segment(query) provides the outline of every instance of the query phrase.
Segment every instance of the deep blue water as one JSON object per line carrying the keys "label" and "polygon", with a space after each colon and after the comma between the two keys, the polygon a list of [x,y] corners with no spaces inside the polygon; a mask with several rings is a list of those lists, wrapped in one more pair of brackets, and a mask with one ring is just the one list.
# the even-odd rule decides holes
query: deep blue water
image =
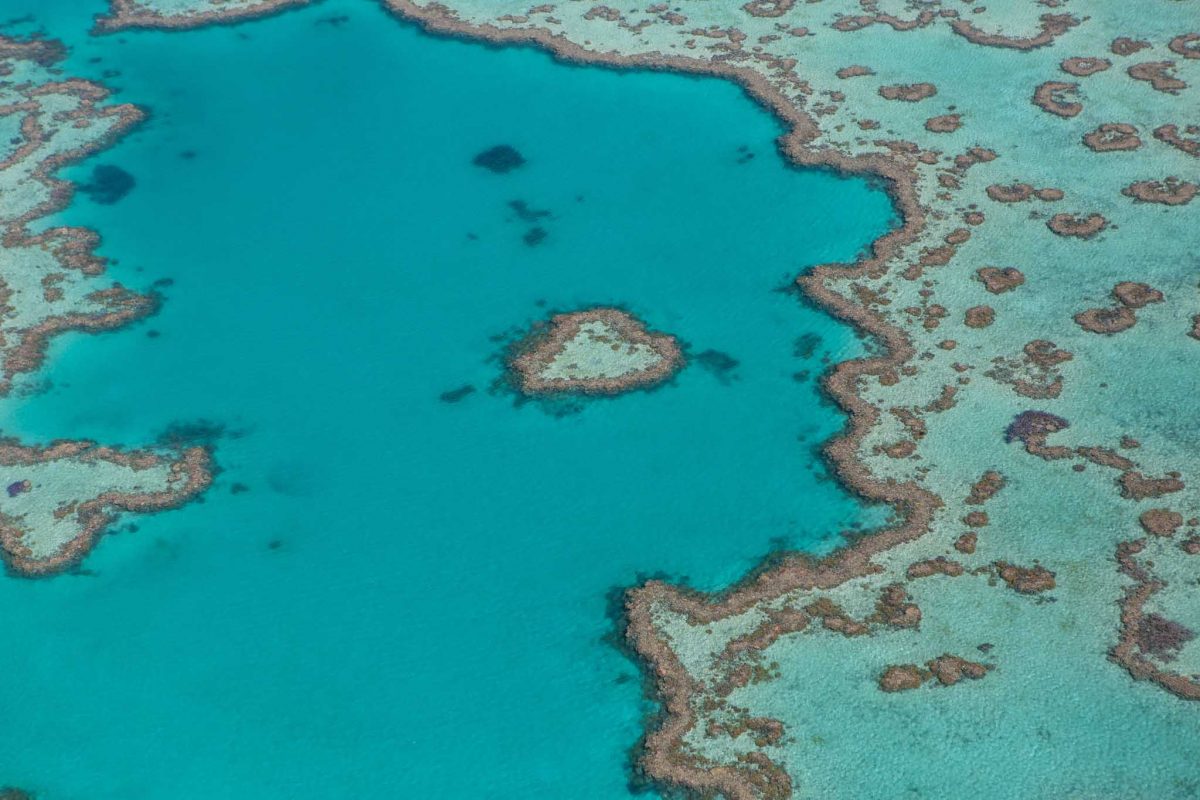
{"label": "deep blue water", "polygon": [[[173,424],[205,420],[225,426],[216,451],[223,472],[204,501],[105,538],[78,574],[37,581],[0,578],[1,781],[32,788],[45,800],[387,797],[626,798],[628,754],[649,711],[635,666],[606,641],[612,592],[654,571],[710,588],[734,581],[775,545],[827,551],[847,526],[880,520],[827,478],[813,449],[843,424],[815,387],[826,357],[842,358],[860,347],[849,331],[782,288],[808,264],[850,258],[892,222],[888,199],[862,182],[786,167],[773,148],[778,124],[728,83],[567,67],[531,50],[499,50],[427,37],[366,3],[345,0],[247,25],[176,34],[85,35],[98,1],[0,0],[0,18],[33,11],[48,33],[72,44],[69,72],[100,78],[152,112],[150,123],[67,175],[93,183],[97,166],[119,166],[134,182],[82,196],[56,220],[100,229],[114,278],[139,288],[170,278],[162,313],[120,333],[62,338],[53,346],[43,395],[3,403],[4,430],[32,440],[79,436],[145,445]],[[724,375],[694,363],[664,389],[587,403],[564,416],[492,391],[504,337],[551,311],[600,303],[622,303],[653,326],[739,362]],[[528,163],[503,176],[473,166],[474,155],[498,143],[517,147]],[[551,212],[538,245],[509,202]],[[468,384],[477,390],[454,404],[438,396]]]}

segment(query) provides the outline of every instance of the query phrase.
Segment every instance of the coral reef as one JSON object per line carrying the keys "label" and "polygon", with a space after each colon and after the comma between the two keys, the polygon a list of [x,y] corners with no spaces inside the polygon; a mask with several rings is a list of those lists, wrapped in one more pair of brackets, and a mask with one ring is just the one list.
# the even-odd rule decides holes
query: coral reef
{"label": "coral reef", "polygon": [[[64,51],[56,42],[0,39],[0,93],[0,119],[13,119],[20,134],[0,163],[0,191],[7,201],[0,212],[0,299],[4,312],[0,327],[0,394],[10,394],[22,376],[40,367],[51,337],[69,331],[98,332],[115,328],[152,313],[158,305],[155,297],[103,282],[105,261],[93,253],[99,238],[91,230],[60,226],[31,231],[30,225],[64,207],[73,195],[72,185],[53,176],[58,169],[108,146],[143,118],[142,112],[129,104],[105,104],[109,92],[93,82],[61,78],[54,66]],[[212,461],[204,448],[124,451],[85,441],[61,441],[40,449],[6,439],[0,446],[0,479],[8,488],[0,508],[0,555],[11,570],[22,575],[46,575],[79,562],[120,512],[156,512],[177,506],[199,495],[211,483]]]}
{"label": "coral reef", "polygon": [[[715,596],[651,580],[626,595],[627,639],[640,658],[662,710],[638,750],[638,773],[671,789],[724,797],[869,796],[862,781],[881,777],[863,762],[887,764],[889,782],[925,796],[955,796],[962,770],[927,770],[927,743],[981,719],[970,697],[996,691],[988,716],[1016,742],[1042,735],[1063,743],[1095,734],[1070,712],[1082,704],[1114,728],[1130,725],[1182,758],[1116,768],[1126,749],[1092,741],[1050,772],[996,735],[991,752],[956,738],[956,748],[1003,774],[1012,796],[1167,796],[1194,777],[1196,725],[1171,703],[1200,698],[1193,605],[1175,572],[1195,534],[1131,536],[1154,497],[1189,519],[1199,497],[1183,474],[1194,472],[1200,439],[1177,415],[1193,397],[1187,365],[1195,358],[1193,302],[1197,204],[1184,201],[1200,148],[1200,128],[1191,117],[1198,67],[1194,11],[1188,3],[1157,3],[1153,13],[1133,13],[1113,0],[980,5],[883,0],[720,4],[693,1],[639,8],[383,0],[390,11],[435,33],[501,44],[536,45],[571,63],[704,74],[735,81],[785,125],[779,151],[793,163],[871,177],[889,192],[902,221],[855,263],[818,265],[798,280],[807,295],[870,338],[869,354],[837,364],[823,387],[849,414],[847,428],[824,451],[840,482],[866,499],[891,506],[895,519],[822,558],[784,553]],[[938,713],[922,717],[928,736],[897,729],[888,708],[937,696]],[[1028,393],[1003,391],[976,375],[1001,368],[1041,392],[1045,410],[1026,407]],[[828,730],[826,716],[859,732],[815,753],[806,745]],[[978,690],[879,692],[981,677]],[[991,471],[1007,481],[995,497],[972,482]],[[995,670],[961,657],[972,646],[996,660]],[[1129,693],[1129,676],[1167,691]],[[600,332],[611,353],[622,353],[622,337]],[[1052,216],[1041,203],[1064,199],[1071,205]],[[585,380],[566,361],[558,381]],[[1037,676],[1035,701],[1021,677]],[[1147,518],[1156,529],[1175,519]],[[602,369],[605,381],[627,373]]]}
{"label": "coral reef", "polygon": [[231,23],[269,16],[291,8],[307,5],[311,0],[222,0],[218,2],[193,2],[189,0],[110,0],[108,14],[96,17],[94,30],[98,33],[108,33],[128,29],[144,28],[167,29],[188,29],[213,24]]}
{"label": "coral reef", "polygon": [[527,395],[542,395],[567,392],[610,395],[657,384],[673,375],[683,364],[683,357],[677,341],[672,336],[648,332],[638,320],[626,312],[612,308],[596,308],[583,311],[555,315],[545,324],[536,326],[531,334],[517,343],[509,360],[509,367],[520,390]]}

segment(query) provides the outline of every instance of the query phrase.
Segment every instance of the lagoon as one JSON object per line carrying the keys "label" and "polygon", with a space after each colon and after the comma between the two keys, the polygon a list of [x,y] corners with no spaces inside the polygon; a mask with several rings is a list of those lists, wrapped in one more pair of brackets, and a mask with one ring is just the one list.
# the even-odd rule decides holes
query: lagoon
{"label": "lagoon", "polygon": [[[3,401],[3,431],[31,442],[76,436],[138,446],[167,434],[212,440],[222,472],[203,501],[105,537],[78,573],[45,580],[0,579],[5,747],[0,748],[0,780],[37,791],[39,798],[630,797],[629,755],[653,706],[644,698],[638,669],[612,642],[621,589],[654,572],[709,590],[731,584],[776,547],[825,552],[841,543],[838,531],[882,521],[829,478],[816,449],[844,423],[816,386],[822,370],[862,349],[852,332],[787,289],[808,265],[851,258],[893,223],[888,197],[862,181],[788,167],[773,148],[780,126],[732,85],[680,76],[567,67],[534,50],[493,48],[433,38],[365,3],[338,0],[256,23],[188,32],[86,36],[96,3],[2,0],[3,18],[33,12],[47,32],[72,46],[66,73],[100,80],[152,114],[148,124],[66,175],[85,184],[107,165],[133,176],[127,193],[83,195],[52,221],[97,228],[115,280],[164,292],[161,314],[115,334],[61,337],[52,347],[39,394]],[[522,402],[501,385],[504,344],[553,311],[615,304],[687,342],[691,364],[655,391],[552,407]],[[516,148],[526,163],[500,175],[472,162],[497,144]]]}

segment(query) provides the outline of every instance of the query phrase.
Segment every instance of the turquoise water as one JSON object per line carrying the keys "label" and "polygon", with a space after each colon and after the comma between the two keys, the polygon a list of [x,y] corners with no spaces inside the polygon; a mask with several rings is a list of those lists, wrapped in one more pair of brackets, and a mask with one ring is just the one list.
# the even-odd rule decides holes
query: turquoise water
{"label": "turquoise water", "polygon": [[[34,12],[48,33],[72,44],[68,73],[100,78],[152,112],[149,124],[67,175],[86,182],[97,165],[117,165],[137,180],[130,194],[110,205],[81,196],[56,220],[100,229],[114,278],[141,288],[170,278],[160,315],[115,335],[63,337],[53,346],[42,395],[3,403],[4,431],[35,441],[70,435],[139,446],[175,424],[206,420],[225,427],[215,444],[222,473],[204,501],[105,538],[78,574],[39,581],[0,579],[3,735],[0,780],[39,791],[39,798],[628,797],[628,753],[652,708],[643,698],[636,666],[608,642],[613,592],[654,571],[709,589],[728,584],[778,545],[824,551],[839,543],[838,530],[881,520],[829,480],[813,450],[843,424],[815,387],[825,361],[859,352],[853,334],[782,288],[808,264],[850,258],[892,222],[888,199],[862,182],[787,168],[773,150],[779,126],[731,85],[682,77],[568,68],[533,50],[498,50],[428,37],[363,2],[333,2],[253,24],[178,34],[138,33],[92,40],[85,33],[97,3],[0,0],[0,18]],[[601,303],[623,304],[655,327],[739,362],[723,374],[694,363],[663,389],[553,411],[494,390],[504,338],[550,312]],[[506,175],[489,174],[470,160],[496,143],[516,146],[528,164]],[[543,243],[529,247],[514,201],[550,212]],[[454,404],[438,396],[467,384],[477,390]]]}

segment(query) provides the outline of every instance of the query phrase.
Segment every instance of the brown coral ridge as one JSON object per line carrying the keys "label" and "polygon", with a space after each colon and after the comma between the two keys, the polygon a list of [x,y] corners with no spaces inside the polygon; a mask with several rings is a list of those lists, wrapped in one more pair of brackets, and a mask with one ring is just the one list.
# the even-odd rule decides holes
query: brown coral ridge
{"label": "brown coral ridge", "polygon": [[67,48],[63,43],[57,40],[43,39],[15,39],[0,35],[0,59],[11,59],[30,60],[42,66],[50,66],[62,60],[67,54]]}
{"label": "brown coral ridge", "polygon": [[878,681],[879,690],[889,693],[917,689],[928,681],[935,679],[942,686],[952,686],[965,679],[976,680],[984,677],[993,666],[971,661],[948,653],[928,661],[923,668],[913,664],[891,665],[885,668]]}
{"label": "brown coral ridge", "polygon": [[776,719],[767,717],[750,717],[744,716],[739,716],[728,722],[720,723],[711,720],[706,727],[706,736],[711,738],[722,733],[734,739],[746,733],[751,734],[756,746],[761,747],[776,744],[783,738],[784,732],[783,723]]}
{"label": "brown coral ridge", "polygon": [[1200,59],[1200,33],[1187,33],[1175,37],[1169,42],[1168,47],[1171,51],[1187,59]]}
{"label": "brown coral ridge", "polygon": [[1178,622],[1153,613],[1144,616],[1141,620],[1136,633],[1136,639],[1139,649],[1143,652],[1154,656],[1163,661],[1171,661],[1187,642],[1195,638],[1195,633]]}
{"label": "brown coral ridge", "polygon": [[1110,308],[1092,308],[1076,313],[1073,318],[1077,325],[1089,332],[1106,335],[1116,334],[1133,327],[1137,323],[1137,318],[1133,310],[1125,306],[1118,306]]}
{"label": "brown coral ridge", "polygon": [[984,285],[988,292],[995,294],[1001,294],[1012,290],[1024,284],[1026,279],[1021,271],[1015,268],[984,267],[977,270],[977,277]]}
{"label": "brown coral ridge", "polygon": [[1013,590],[1022,594],[1037,594],[1054,589],[1056,585],[1055,573],[1039,565],[1032,567],[1022,567],[998,560],[994,565],[998,576]]}
{"label": "brown coral ridge", "polygon": [[946,114],[927,119],[924,126],[927,131],[935,133],[952,133],[958,130],[962,124],[960,114]]}
{"label": "brown coral ridge", "polygon": [[800,609],[788,606],[765,610],[766,618],[750,632],[729,641],[714,662],[728,674],[712,688],[715,695],[725,697],[735,689],[756,681],[768,672],[755,660],[759,654],[783,636],[808,630],[813,620],[818,620],[823,629],[851,638],[871,634],[873,626],[886,626],[896,629],[914,629],[919,627],[922,616],[920,608],[911,600],[903,584],[891,584],[882,588],[872,613],[860,621],[850,616],[843,607],[825,596],[816,598]]}
{"label": "brown coral ridge", "polygon": [[825,629],[839,633],[847,637],[861,636],[870,633],[870,629],[865,621],[861,622],[854,619],[839,605],[826,597],[821,597],[805,606],[805,610],[811,617],[821,620],[822,625]]}
{"label": "brown coral ridge", "polygon": [[931,674],[914,664],[904,664],[902,665],[889,665],[880,676],[878,684],[881,691],[891,693],[918,689]]}
{"label": "brown coral ridge", "polygon": [[951,30],[976,45],[1022,50],[1029,50],[1049,45],[1059,36],[1079,24],[1079,20],[1068,14],[1047,14],[1040,16],[1040,32],[1033,37],[1013,37],[1000,34],[987,34],[965,19],[955,19],[950,22]]}
{"label": "brown coral ridge", "polygon": [[1118,37],[1111,42],[1110,51],[1114,54],[1120,56],[1130,56],[1138,52],[1151,46],[1149,42],[1141,40],[1135,40],[1129,37]]}
{"label": "brown coral ridge", "polygon": [[1068,99],[1072,96],[1077,96],[1078,84],[1056,81],[1047,81],[1038,86],[1035,91],[1032,102],[1046,112],[1065,118],[1070,118],[1078,115],[1083,109],[1083,105],[1076,100]]}
{"label": "brown coral ridge", "polygon": [[1000,473],[993,470],[989,470],[983,474],[979,480],[971,486],[970,492],[965,502],[969,505],[980,505],[991,499],[1005,487],[1007,481]]}
{"label": "brown coral ridge", "polygon": [[874,70],[866,66],[860,65],[851,65],[837,70],[836,75],[839,79],[847,79],[855,77],[866,76],[875,74]]}
{"label": "brown coral ridge", "polygon": [[1117,642],[1109,652],[1109,659],[1123,667],[1135,680],[1149,680],[1183,699],[1200,700],[1200,682],[1163,668],[1151,661],[1148,655],[1168,662],[1182,646],[1195,635],[1180,624],[1155,614],[1147,614],[1144,608],[1152,596],[1162,588],[1163,584],[1151,576],[1136,560],[1136,556],[1145,546],[1145,540],[1135,540],[1118,544],[1116,555],[1120,572],[1136,582],[1125,589],[1120,605],[1120,625]]}
{"label": "brown coral ridge", "polygon": [[915,83],[913,84],[898,84],[881,86],[878,90],[879,95],[885,99],[909,102],[917,102],[936,95],[938,90],[933,83]]}
{"label": "brown coral ridge", "polygon": [[906,577],[910,580],[914,580],[939,575],[944,575],[948,577],[958,577],[965,573],[964,567],[959,563],[948,559],[942,556],[911,563],[906,571]]}
{"label": "brown coral ridge", "polygon": [[1054,342],[1042,339],[1029,341],[1023,348],[1023,352],[1026,358],[1034,365],[1042,369],[1050,369],[1073,359],[1073,353],[1059,348]]}
{"label": "brown coral ridge", "polygon": [[1122,473],[1118,480],[1119,492],[1123,498],[1137,501],[1156,498],[1181,491],[1185,488],[1185,484],[1180,478],[1178,472],[1171,472],[1160,478],[1147,477],[1140,472],[1129,470]]}
{"label": "brown coral ridge", "polygon": [[1005,203],[1014,203],[1027,201],[1035,197],[1043,201],[1054,201],[1061,200],[1065,194],[1057,188],[1047,188],[1037,189],[1030,184],[1022,183],[1015,183],[1008,185],[994,184],[987,187],[986,192],[989,198],[995,201]]}
{"label": "brown coral ridge", "polygon": [[110,0],[108,15],[97,15],[94,20],[93,33],[98,34],[130,29],[151,29],[184,30],[216,24],[229,24],[268,17],[290,9],[307,6],[312,0],[260,0],[249,5],[225,8],[215,2],[213,9],[194,13],[166,15],[148,9],[136,0]]}
{"label": "brown coral ridge", "polygon": [[[903,19],[890,14],[882,13],[869,14],[854,16],[841,16],[830,25],[835,30],[841,32],[853,32],[862,30],[875,24],[884,24],[899,32],[909,31],[924,27],[934,21],[937,15],[932,9],[923,9],[912,19]],[[862,2],[864,9],[872,10],[867,2]]]}
{"label": "brown coral ridge", "polygon": [[744,653],[760,652],[768,647],[782,636],[803,631],[809,626],[811,619],[808,614],[797,609],[786,608],[767,611],[767,619],[751,632],[743,636],[734,638],[727,644],[720,657],[724,660],[731,660]]}
{"label": "brown coral ridge", "polygon": [[752,16],[764,18],[772,18],[782,16],[794,7],[795,0],[752,0],[741,7],[744,11]]}
{"label": "brown coral ridge", "polygon": [[1138,149],[1142,143],[1134,126],[1123,123],[1104,123],[1083,137],[1084,144],[1095,152],[1129,151]]}
{"label": "brown coral ridge", "polygon": [[1052,341],[1039,339],[1028,342],[1022,349],[1022,356],[1018,358],[999,356],[992,359],[992,366],[983,374],[996,381],[1010,385],[1017,394],[1034,399],[1057,398],[1062,391],[1063,379],[1057,368],[1061,364],[1073,359],[1073,354],[1056,346]]}
{"label": "brown coral ridge", "polygon": [[1176,94],[1189,86],[1183,81],[1178,79],[1174,74],[1174,61],[1160,61],[1158,62],[1146,62],[1130,66],[1127,70],[1127,74],[1136,80],[1148,82],[1154,90],[1170,94]]}
{"label": "brown coral ridge", "polygon": [[[1028,453],[1049,461],[1064,459],[1081,458],[1095,465],[1120,471],[1121,475],[1117,480],[1121,495],[1127,499],[1140,500],[1182,490],[1184,486],[1177,472],[1168,472],[1163,478],[1148,478],[1138,472],[1136,463],[1111,449],[1098,446],[1084,446],[1072,447],[1046,444],[1050,435],[1069,427],[1069,422],[1061,417],[1041,411],[1025,411],[1016,416],[1005,432],[1005,442],[1021,441]],[[1129,436],[1122,436],[1120,446],[1127,449],[1138,448],[1140,444]],[[1085,467],[1077,463],[1074,468],[1077,472]],[[968,520],[963,520],[970,525],[975,524]]]}
{"label": "brown coral ridge", "polygon": [[1109,308],[1093,308],[1077,313],[1073,318],[1078,325],[1089,332],[1104,334],[1115,334],[1133,327],[1138,320],[1134,310],[1142,308],[1149,304],[1162,302],[1164,298],[1162,292],[1144,283],[1126,281],[1115,284],[1111,293],[1120,305]]}
{"label": "brown coral ridge", "polygon": [[988,327],[994,323],[995,319],[995,312],[992,307],[984,305],[970,307],[965,313],[964,320],[964,324],[968,327],[975,329],[980,329]]}
{"label": "brown coral ridge", "polygon": [[[615,395],[637,388],[645,388],[665,381],[683,366],[684,360],[678,341],[672,336],[651,331],[632,315],[616,308],[595,308],[584,311],[556,314],[545,324],[536,326],[530,334],[512,347],[508,367],[516,385],[522,393],[531,396],[565,393],[601,395]],[[548,379],[542,377],[542,373],[579,333],[584,325],[591,322],[601,322],[619,335],[621,341],[612,343],[614,350],[622,345],[645,345],[661,357],[659,361],[646,369],[634,370],[618,376]]]}
{"label": "brown coral ridge", "polygon": [[1063,71],[1075,77],[1086,77],[1106,70],[1111,67],[1111,61],[1102,58],[1072,57],[1063,61],[1060,66]]}
{"label": "brown coral ridge", "polygon": [[1200,157],[1200,125],[1188,125],[1183,129],[1187,136],[1182,135],[1178,126],[1174,124],[1165,124],[1152,131],[1155,138],[1191,156]]}
{"label": "brown coral ridge", "polygon": [[1093,213],[1083,216],[1064,213],[1053,215],[1047,222],[1047,227],[1058,236],[1089,239],[1101,232],[1109,225],[1105,217],[1097,213]]}
{"label": "brown coral ridge", "polygon": [[1071,426],[1067,420],[1059,416],[1043,411],[1030,410],[1019,413],[1007,427],[1004,436],[1006,442],[1020,441],[1028,453],[1042,458],[1051,459],[1064,458],[1074,454],[1070,448],[1046,445],[1049,436]]}
{"label": "brown coral ridge", "polygon": [[867,618],[868,622],[887,625],[896,628],[918,628],[923,615],[918,606],[912,602],[906,590],[902,584],[891,584],[883,588],[876,604],[876,609],[873,615]]}
{"label": "brown coral ridge", "polygon": [[1155,508],[1143,512],[1139,518],[1139,525],[1149,534],[1161,537],[1171,537],[1184,523],[1183,517],[1180,513],[1163,508]]}
{"label": "brown coral ridge", "polygon": [[1123,194],[1134,199],[1139,202],[1160,204],[1174,206],[1184,205],[1190,202],[1200,189],[1196,184],[1172,176],[1160,181],[1141,181],[1133,183],[1122,190]]}
{"label": "brown coral ridge", "polygon": [[1162,292],[1145,283],[1128,281],[1123,281],[1114,285],[1112,292],[1115,299],[1123,305],[1135,309],[1139,309],[1149,304],[1162,302],[1165,298]]}
{"label": "brown coral ridge", "polygon": [[951,654],[944,654],[926,663],[927,667],[942,686],[952,686],[964,679],[977,680],[983,678],[992,666],[971,661]]}
{"label": "brown coral ridge", "polygon": [[102,461],[141,470],[169,463],[171,487],[162,491],[133,493],[105,492],[74,505],[72,510],[80,532],[49,558],[36,558],[23,540],[24,532],[17,519],[0,513],[0,556],[14,573],[25,577],[41,576],[57,573],[79,562],[93,547],[106,528],[112,524],[118,512],[152,513],[179,507],[193,499],[207,489],[212,482],[213,468],[210,451],[203,447],[188,448],[173,457],[150,451],[124,451],[87,441],[61,441],[42,448],[21,446],[9,440],[0,443],[0,465],[36,464],[63,459],[77,459],[84,462]]}

